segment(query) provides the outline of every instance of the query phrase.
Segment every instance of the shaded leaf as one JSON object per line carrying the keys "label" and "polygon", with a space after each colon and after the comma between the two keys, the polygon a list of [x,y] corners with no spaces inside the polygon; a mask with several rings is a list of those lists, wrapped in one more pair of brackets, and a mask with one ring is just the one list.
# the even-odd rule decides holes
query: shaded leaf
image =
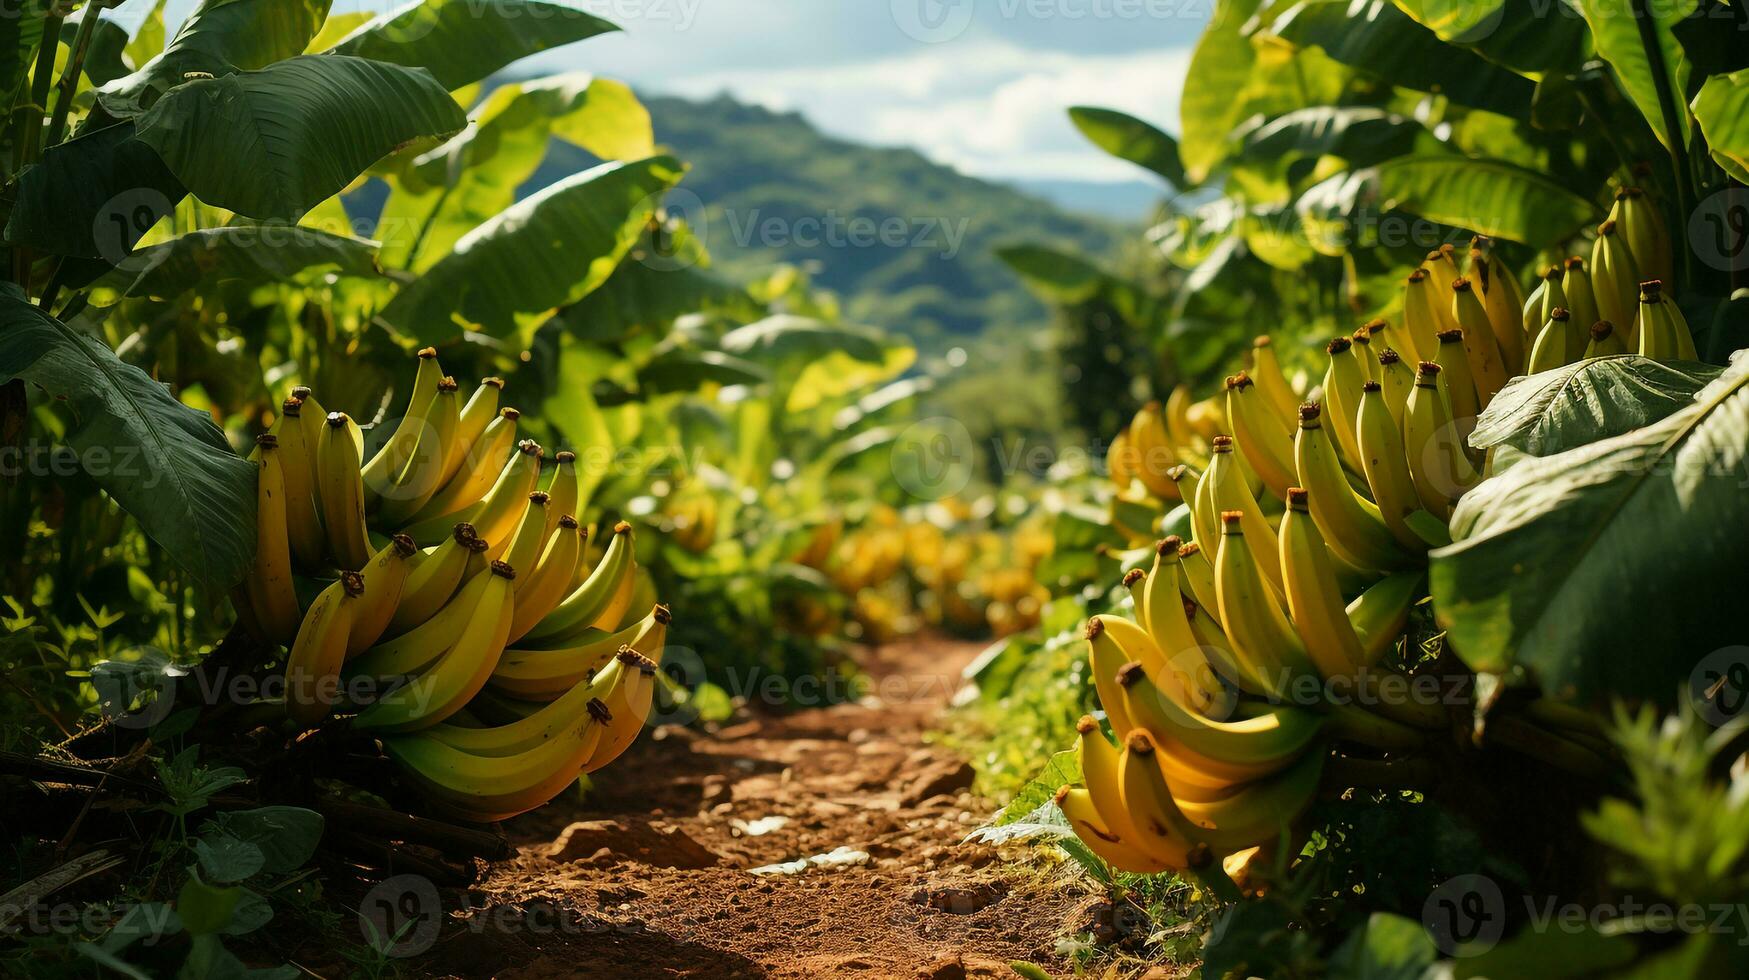
{"label": "shaded leaf", "polygon": [[1220,0],[1210,22],[1195,47],[1180,101],[1180,158],[1188,183],[1193,186],[1202,183],[1227,155],[1228,135],[1245,116],[1246,104],[1235,95],[1245,88],[1257,56],[1249,38],[1242,32],[1246,22],[1259,8],[1259,0]]}
{"label": "shaded leaf", "polygon": [[240,581],[254,555],[256,494],[254,465],[236,456],[209,415],[179,403],[166,387],[138,368],[121,362],[104,342],[75,331],[37,309],[14,284],[0,285],[0,382],[21,378],[64,406],[72,421],[67,437],[88,475],[141,524],[143,530],[194,577],[220,592]]}
{"label": "shaded leaf", "polygon": [[[1657,138],[1670,148],[1673,136],[1679,146],[1686,146],[1689,138],[1689,117],[1683,106],[1691,66],[1672,30],[1695,10],[1695,0],[1666,0],[1650,4],[1640,0],[1573,0],[1591,27],[1596,51],[1612,67],[1620,85],[1650,124]],[[1668,119],[1658,95],[1659,82],[1642,34],[1642,23],[1648,27],[1664,68],[1664,83],[1668,85],[1673,116]]]}
{"label": "shaded leaf", "polygon": [[717,351],[675,347],[657,355],[637,370],[639,385],[648,394],[693,391],[706,384],[724,385],[761,384],[770,379],[770,374],[757,364]]}
{"label": "shaded leaf", "polygon": [[1725,168],[1741,178],[1749,175],[1749,68],[1732,74],[1708,78],[1693,100],[1692,111],[1712,154]]}
{"label": "shaded leaf", "polygon": [[1079,131],[1096,146],[1114,156],[1147,169],[1167,181],[1175,191],[1191,186],[1180,159],[1178,142],[1169,135],[1151,124],[1122,112],[1096,107],[1078,106],[1069,108],[1069,116]]}
{"label": "shaded leaf", "polygon": [[1729,369],[1700,392],[1695,403],[1652,425],[1556,455],[1522,460],[1501,476],[1485,481],[1461,499],[1451,522],[1454,544],[1433,553],[1430,579],[1436,613],[1457,653],[1475,670],[1500,673],[1522,666],[1554,693],[1588,699],[1608,694],[1668,701],[1674,686],[1706,654],[1742,640],[1741,616],[1733,595],[1749,574],[1749,554],[1740,545],[1749,533],[1749,510],[1741,504],[1749,447],[1749,357],[1740,355]]}
{"label": "shaded leaf", "polygon": [[1301,0],[1274,20],[1271,32],[1297,45],[1319,47],[1335,61],[1381,78],[1396,86],[1445,96],[1455,103],[1515,117],[1528,117],[1534,86],[1529,80],[1491,63],[1468,50],[1445,43],[1434,32],[1417,23],[1388,0]]}
{"label": "shaded leaf", "polygon": [[1455,227],[1540,248],[1553,246],[1596,217],[1594,205],[1562,184],[1539,173],[1496,160],[1479,160],[1449,155],[1404,157],[1383,163],[1376,168],[1379,192],[1385,206],[1419,215]]}
{"label": "shaded leaf", "polygon": [[[132,118],[147,110],[169,90],[185,83],[189,73],[215,75],[259,69],[301,53],[327,16],[331,0],[204,0],[182,23],[163,51],[136,71],[98,89],[98,102],[107,113],[118,118]],[[161,11],[156,22],[161,36]]]}
{"label": "shaded leaf", "polygon": [[608,163],[566,178],[513,205],[463,237],[453,251],[399,293],[381,313],[382,319],[404,335],[428,342],[448,341],[469,328],[500,338],[530,330],[555,309],[577,302],[607,280],[660,204],[662,194],[680,180],[685,168],[671,156],[657,156],[629,163]]}
{"label": "shaded leaf", "polygon": [[830,324],[809,318],[787,314],[778,314],[732,330],[720,340],[719,345],[724,351],[770,365],[797,359],[811,362],[830,353],[840,352],[861,362],[880,362],[885,356],[885,347],[879,332],[867,328],[841,324]]}
{"label": "shaded leaf", "polygon": [[181,84],[138,119],[138,139],[152,146],[181,181],[202,201],[252,217],[291,220],[343,189],[374,161],[415,138],[449,135],[467,125],[462,109],[426,72],[349,57],[310,55],[291,58],[260,70]]}
{"label": "shaded leaf", "polygon": [[1352,932],[1332,956],[1328,965],[1331,975],[1349,980],[1419,980],[1438,957],[1438,951],[1422,922],[1385,912],[1374,912],[1362,927]]}
{"label": "shaded leaf", "polygon": [[119,123],[85,133],[45,150],[41,163],[24,171],[19,180],[16,203],[6,223],[6,239],[50,254],[102,260],[112,266],[126,258],[136,243],[188,193],[152,147],[136,137],[133,123]]}
{"label": "shaded leaf", "polygon": [[201,283],[301,281],[312,275],[335,273],[352,276],[379,276],[374,242],[337,235],[312,228],[273,223],[252,223],[197,230],[137,251],[95,285],[127,295],[172,299]]}
{"label": "shaded leaf", "polygon": [[444,88],[451,90],[482,80],[519,59],[620,28],[575,6],[526,0],[415,0],[395,10],[382,14],[334,46],[333,53],[428,69]]}
{"label": "shaded leaf", "polygon": [[1542,0],[1393,0],[1397,7],[1450,44],[1473,50],[1487,59],[1532,77],[1548,72],[1577,70],[1589,50],[1589,30],[1583,19],[1565,3],[1550,4]]}
{"label": "shaded leaf", "polygon": [[1548,456],[1651,424],[1693,403],[1695,394],[1721,374],[1722,368],[1690,363],[1665,363],[1630,354],[1590,359],[1534,375],[1515,378],[1498,393],[1481,415],[1468,442],[1479,450],[1506,444],[1531,456]]}
{"label": "shaded leaf", "polygon": [[205,821],[200,829],[204,838],[216,840],[229,838],[247,843],[259,849],[263,856],[262,870],[272,873],[288,873],[304,865],[312,857],[324,831],[324,819],[320,813],[296,806],[266,806],[251,809],[222,812]]}

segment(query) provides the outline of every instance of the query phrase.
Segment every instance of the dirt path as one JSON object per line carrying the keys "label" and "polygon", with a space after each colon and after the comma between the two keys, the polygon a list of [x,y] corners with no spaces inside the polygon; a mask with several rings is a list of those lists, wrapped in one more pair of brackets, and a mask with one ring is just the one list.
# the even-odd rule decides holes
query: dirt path
{"label": "dirt path", "polygon": [[[658,729],[617,762],[582,808],[556,804],[505,825],[520,853],[497,866],[468,894],[445,899],[447,923],[426,952],[408,962],[411,974],[519,978],[574,977],[1010,977],[1013,958],[1050,964],[1052,939],[1071,914],[1075,898],[1046,883],[1002,870],[988,846],[959,843],[988,812],[988,803],[971,796],[972,770],[964,760],[924,740],[979,645],[925,638],[863,655],[875,695],[860,702],[752,720],[706,735],[679,728]],[[839,861],[792,873],[752,873],[756,869],[835,852]]]}

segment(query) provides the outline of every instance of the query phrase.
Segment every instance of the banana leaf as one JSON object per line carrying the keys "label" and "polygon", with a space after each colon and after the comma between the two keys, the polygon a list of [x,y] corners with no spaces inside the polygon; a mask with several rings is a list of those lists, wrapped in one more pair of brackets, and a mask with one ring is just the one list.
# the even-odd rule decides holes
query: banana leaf
{"label": "banana leaf", "polygon": [[0,283],[0,384],[19,378],[64,408],[71,421],[66,440],[79,457],[85,473],[138,521],[145,533],[197,580],[220,592],[241,580],[255,553],[255,466],[237,456],[208,414],[180,403],[167,388],[137,367],[121,362],[105,343],[38,310],[14,283]]}
{"label": "banana leaf", "polygon": [[429,70],[446,89],[452,90],[482,80],[514,62],[537,53],[619,29],[616,25],[575,6],[529,0],[495,0],[483,4],[476,0],[417,0],[381,15],[335,45],[332,52]]}
{"label": "banana leaf", "polygon": [[[105,85],[96,92],[99,106],[111,117],[125,120],[142,114],[171,89],[185,84],[190,73],[213,76],[259,69],[302,53],[327,16],[332,0],[204,0],[182,23],[163,51],[138,70]],[[161,11],[156,22],[158,37],[162,34]]]}
{"label": "banana leaf", "polygon": [[1116,110],[1085,106],[1076,106],[1069,109],[1070,120],[1088,140],[1111,155],[1135,164],[1163,178],[1176,192],[1191,186],[1180,160],[1178,141],[1151,124]]}
{"label": "banana leaf", "polygon": [[1552,456],[1523,459],[1502,475],[1485,481],[1461,500],[1450,522],[1455,543],[1432,553],[1430,580],[1436,615],[1455,651],[1474,669],[1497,674],[1522,669],[1557,695],[1589,700],[1615,696],[1669,703],[1694,667],[1709,653],[1744,642],[1740,592],[1749,575],[1749,507],[1743,506],[1744,480],[1749,477],[1749,357],[1739,353],[1730,368],[1700,391],[1693,403],[1654,424]]}
{"label": "banana leaf", "polygon": [[[1688,145],[1691,122],[1684,105],[1691,66],[1672,30],[1694,13],[1696,0],[1574,0],[1591,28],[1597,53],[1611,66],[1621,86],[1666,147]],[[1667,114],[1658,90],[1666,85],[1671,109]],[[1649,51],[1641,29],[1643,24],[1651,31],[1653,48]],[[1654,68],[1651,51],[1656,53],[1663,66],[1663,79]]]}
{"label": "banana leaf", "polygon": [[1549,456],[1650,425],[1693,403],[1696,393],[1719,376],[1723,369],[1696,363],[1664,363],[1632,354],[1590,359],[1534,375],[1514,378],[1498,393],[1481,415],[1469,440],[1471,447],[1483,450],[1505,445],[1535,457]]}

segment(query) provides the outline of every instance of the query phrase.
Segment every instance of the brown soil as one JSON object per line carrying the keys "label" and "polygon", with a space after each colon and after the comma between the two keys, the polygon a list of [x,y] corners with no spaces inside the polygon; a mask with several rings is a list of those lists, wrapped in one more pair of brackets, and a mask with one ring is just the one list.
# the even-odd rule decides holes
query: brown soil
{"label": "brown soil", "polygon": [[[489,868],[478,886],[442,896],[446,922],[428,950],[402,963],[404,975],[542,978],[583,976],[621,978],[1014,977],[1006,963],[1021,958],[1060,972],[1052,941],[1073,915],[1077,897],[1029,872],[1006,871],[989,846],[960,842],[989,813],[989,803],[970,794],[973,772],[963,759],[925,740],[978,645],[928,638],[867,651],[860,658],[879,698],[734,723],[709,735],[682,728],[658,728],[602,775],[600,787],[581,805],[558,802],[504,825],[519,853]],[[753,874],[752,869],[829,853],[842,846],[864,854],[856,863],[786,874]]]}

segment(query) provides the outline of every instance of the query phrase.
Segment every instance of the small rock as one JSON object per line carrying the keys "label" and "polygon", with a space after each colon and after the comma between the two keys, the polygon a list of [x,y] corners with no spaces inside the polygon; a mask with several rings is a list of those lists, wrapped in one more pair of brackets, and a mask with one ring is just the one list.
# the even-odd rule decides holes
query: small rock
{"label": "small rock", "polygon": [[962,760],[939,760],[924,766],[906,781],[904,790],[899,800],[900,805],[910,807],[936,796],[955,794],[970,787],[975,779],[976,773],[970,764]]}
{"label": "small rock", "polygon": [[962,887],[944,887],[919,890],[912,895],[912,902],[951,914],[960,915],[974,914],[1001,900],[1007,893],[1006,886],[991,881]]}
{"label": "small rock", "polygon": [[965,967],[959,956],[950,954],[939,958],[924,968],[917,976],[922,980],[964,980],[967,976]]}

